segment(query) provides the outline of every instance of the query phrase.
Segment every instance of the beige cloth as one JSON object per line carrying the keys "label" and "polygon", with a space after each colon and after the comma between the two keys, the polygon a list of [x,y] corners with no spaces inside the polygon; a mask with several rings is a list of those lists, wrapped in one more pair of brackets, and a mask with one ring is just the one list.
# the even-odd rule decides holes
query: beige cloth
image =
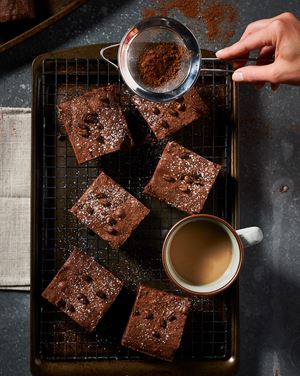
{"label": "beige cloth", "polygon": [[27,108],[0,108],[0,289],[28,290],[30,285],[30,186],[31,178],[30,174],[31,168],[31,110]]}

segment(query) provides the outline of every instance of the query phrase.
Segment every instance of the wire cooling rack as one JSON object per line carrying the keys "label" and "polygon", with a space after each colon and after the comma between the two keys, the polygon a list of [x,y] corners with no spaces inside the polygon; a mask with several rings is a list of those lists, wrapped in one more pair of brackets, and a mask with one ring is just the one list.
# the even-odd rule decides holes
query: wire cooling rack
{"label": "wire cooling rack", "polygon": [[[40,359],[55,361],[60,360],[126,359],[135,360],[147,357],[122,347],[120,341],[134,300],[136,287],[140,282],[172,292],[179,293],[171,284],[164,273],[160,253],[164,237],[173,224],[185,215],[181,212],[143,194],[143,188],[150,179],[167,140],[156,142],[148,127],[130,104],[130,94],[123,85],[120,75],[105,62],[98,59],[49,59],[42,60],[41,72],[38,82],[38,141],[40,145],[37,205],[40,219],[37,227],[39,242],[38,253],[36,257],[37,302],[36,302],[38,326],[36,337],[38,355]],[[196,87],[211,110],[210,114],[169,138],[211,160],[222,165],[222,171],[205,205],[204,212],[214,214],[231,222],[233,215],[233,192],[230,188],[232,153],[231,147],[233,99],[230,69],[224,62],[209,61],[205,63],[206,68],[219,68],[224,70],[202,71]],[[129,151],[111,154],[79,166],[63,129],[57,118],[57,104],[94,87],[113,83],[119,85],[121,93],[120,100],[124,108],[130,129],[136,141],[136,147]],[[125,282],[125,288],[93,333],[87,333],[67,317],[41,298],[40,294],[48,284],[71,252],[73,245],[83,249]],[[97,176],[102,169],[148,207],[152,211],[119,251],[113,251],[99,238],[88,231],[68,210]],[[233,342],[232,333],[232,311],[233,307],[232,292],[229,290],[214,297],[198,297],[193,299],[181,346],[177,354],[177,359],[194,360],[227,360],[231,355]]]}

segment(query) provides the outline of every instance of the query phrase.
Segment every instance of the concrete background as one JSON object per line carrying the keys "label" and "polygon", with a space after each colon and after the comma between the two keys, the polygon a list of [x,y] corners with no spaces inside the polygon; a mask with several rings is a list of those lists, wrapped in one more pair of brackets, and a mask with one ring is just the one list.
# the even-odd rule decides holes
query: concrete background
{"label": "concrete background", "polygon": [[[299,199],[300,174],[298,165],[300,158],[300,88],[283,86],[274,94],[268,87],[259,91],[248,85],[240,85],[240,162],[241,226],[259,225],[264,229],[265,240],[260,246],[247,250],[245,264],[240,280],[241,350],[241,364],[238,376],[295,376],[300,374],[300,301],[299,297],[300,279],[300,222]],[[142,18],[142,10],[154,2],[138,0],[126,1],[93,0],[63,20],[12,50],[0,56],[0,106],[16,106],[25,107],[31,105],[31,62],[35,56],[44,52],[92,43],[119,41],[127,28]],[[11,376],[29,376],[29,294],[18,292],[0,292],[0,375]],[[291,11],[300,18],[299,2],[290,0],[248,1],[231,2],[236,10],[237,16],[233,37],[225,42],[221,40],[210,41],[205,32],[205,24],[189,20],[178,13],[177,17],[193,28],[203,47],[216,50],[237,39],[248,23],[259,18],[271,17],[284,11]],[[287,185],[290,189],[285,193],[280,192],[281,185]]]}

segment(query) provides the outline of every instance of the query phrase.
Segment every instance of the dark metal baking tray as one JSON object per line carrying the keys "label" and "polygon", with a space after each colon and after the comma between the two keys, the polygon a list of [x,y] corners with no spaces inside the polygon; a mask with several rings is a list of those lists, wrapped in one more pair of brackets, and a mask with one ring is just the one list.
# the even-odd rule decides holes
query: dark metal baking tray
{"label": "dark metal baking tray", "polygon": [[0,53],[1,53],[21,43],[27,39],[58,21],[83,4],[87,2],[87,0],[51,0],[41,1],[35,0],[36,16],[34,19],[11,22],[0,24]]}
{"label": "dark metal baking tray", "polygon": [[[194,298],[180,348],[173,364],[159,361],[121,347],[120,342],[134,299],[136,286],[141,281],[149,285],[180,294],[171,284],[164,273],[160,255],[163,238],[170,227],[185,214],[141,193],[154,169],[166,141],[155,143],[148,129],[130,105],[130,94],[124,87],[117,71],[99,58],[99,50],[105,45],[94,45],[40,56],[33,63],[32,154],[32,242],[31,265],[31,368],[34,375],[199,375],[233,375],[236,371],[239,359],[238,320],[238,281],[226,292],[213,297]],[[217,214],[238,227],[238,208],[237,165],[238,155],[237,94],[229,73],[230,66],[222,62],[210,62],[207,67],[225,68],[225,72],[211,73],[201,73],[196,87],[211,109],[211,114],[170,137],[211,160],[223,164],[223,171],[211,193],[205,207],[205,212]],[[131,130],[135,137],[137,145],[132,151],[111,154],[78,166],[68,140],[64,139],[63,128],[58,122],[56,104],[93,87],[113,82],[121,86],[121,98]],[[126,287],[98,326],[95,333],[87,333],[41,298],[41,293],[68,256],[74,244],[85,250],[118,276],[125,281]],[[150,208],[151,212],[119,251],[113,251],[100,239],[91,233],[67,211],[102,169]],[[115,52],[111,51],[111,58],[115,58]]]}

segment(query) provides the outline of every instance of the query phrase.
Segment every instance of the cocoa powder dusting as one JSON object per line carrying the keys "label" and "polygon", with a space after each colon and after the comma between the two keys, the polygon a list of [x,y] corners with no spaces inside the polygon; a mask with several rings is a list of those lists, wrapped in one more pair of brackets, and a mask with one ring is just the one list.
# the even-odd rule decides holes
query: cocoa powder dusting
{"label": "cocoa powder dusting", "polygon": [[228,43],[234,34],[235,33],[236,19],[236,11],[233,5],[229,1],[203,0],[161,0],[150,8],[145,8],[143,12],[144,17],[155,16],[167,16],[176,17],[176,12],[180,12],[182,15],[195,21],[195,30],[200,33],[203,33],[203,25],[201,25],[200,20],[203,20],[207,29],[207,38],[216,42]]}
{"label": "cocoa powder dusting", "polygon": [[173,43],[158,43],[156,44],[152,44],[145,49],[140,56],[138,62],[138,68],[141,79],[146,86],[155,87],[153,88],[162,86],[168,82],[172,80],[176,79],[181,66],[181,59],[184,52],[182,48]]}
{"label": "cocoa powder dusting", "polygon": [[[207,25],[207,30],[208,38],[211,40],[218,38],[221,32],[223,32],[222,28],[222,24],[227,23],[227,25],[232,26],[234,25],[236,18],[236,14],[235,10],[232,5],[226,4],[217,3],[210,6],[203,11],[202,16],[205,21]],[[235,33],[229,30],[224,33],[224,37],[230,38]]]}
{"label": "cocoa powder dusting", "polygon": [[151,17],[155,16],[156,14],[155,10],[153,9],[145,8],[143,11],[143,16],[144,18]]}

